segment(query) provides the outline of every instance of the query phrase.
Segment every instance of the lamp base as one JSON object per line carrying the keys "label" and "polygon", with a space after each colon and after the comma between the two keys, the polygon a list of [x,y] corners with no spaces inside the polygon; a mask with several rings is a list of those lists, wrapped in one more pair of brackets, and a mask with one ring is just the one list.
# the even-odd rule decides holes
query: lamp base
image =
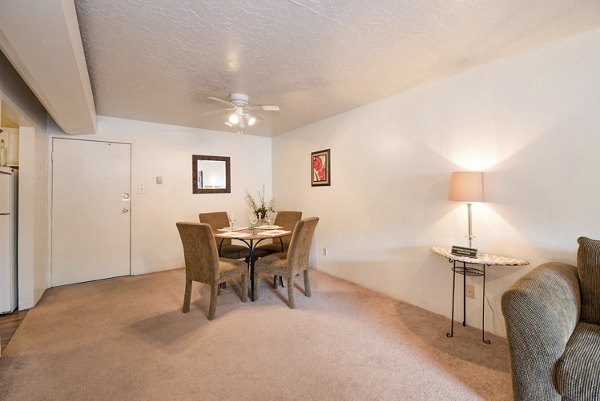
{"label": "lamp base", "polygon": [[469,244],[469,248],[472,248],[472,241],[475,237],[472,232],[472,203],[468,202],[470,203],[467,203],[468,211],[468,235],[465,237],[468,238]]}

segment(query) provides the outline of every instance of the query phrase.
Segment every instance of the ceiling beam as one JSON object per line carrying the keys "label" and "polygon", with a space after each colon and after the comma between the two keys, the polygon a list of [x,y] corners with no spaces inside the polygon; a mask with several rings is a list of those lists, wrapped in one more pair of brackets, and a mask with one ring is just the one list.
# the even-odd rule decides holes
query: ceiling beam
{"label": "ceiling beam", "polygon": [[43,1],[33,0],[0,0],[0,48],[49,113],[64,132],[68,134],[93,134],[96,129],[96,112],[75,9],[73,0],[47,0]]}

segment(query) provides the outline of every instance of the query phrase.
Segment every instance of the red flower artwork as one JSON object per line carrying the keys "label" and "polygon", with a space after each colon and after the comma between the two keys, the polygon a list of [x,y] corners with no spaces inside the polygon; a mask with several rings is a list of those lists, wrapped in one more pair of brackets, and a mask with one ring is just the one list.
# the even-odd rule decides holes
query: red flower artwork
{"label": "red flower artwork", "polygon": [[325,181],[326,179],[326,172],[325,167],[323,161],[320,156],[315,156],[313,159],[313,170],[317,177],[317,181]]}
{"label": "red flower artwork", "polygon": [[330,186],[331,164],[330,153],[330,149],[326,149],[311,153],[311,186]]}

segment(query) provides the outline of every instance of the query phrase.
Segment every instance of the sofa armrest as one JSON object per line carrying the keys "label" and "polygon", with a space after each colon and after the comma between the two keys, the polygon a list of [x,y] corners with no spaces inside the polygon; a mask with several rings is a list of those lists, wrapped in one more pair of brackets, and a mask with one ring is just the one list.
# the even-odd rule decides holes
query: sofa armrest
{"label": "sofa armrest", "polygon": [[562,263],[547,263],[539,266],[518,280],[502,297],[502,310],[504,315],[511,359],[514,399],[519,400],[560,400],[561,398],[554,386],[553,375],[556,362],[564,351],[566,344],[579,320],[581,300],[577,270],[575,266]]}

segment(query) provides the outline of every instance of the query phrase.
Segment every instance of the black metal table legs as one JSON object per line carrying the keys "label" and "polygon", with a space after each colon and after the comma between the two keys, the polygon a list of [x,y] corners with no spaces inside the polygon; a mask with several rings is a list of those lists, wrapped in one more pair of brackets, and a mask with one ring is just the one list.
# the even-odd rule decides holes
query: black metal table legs
{"label": "black metal table legs", "polygon": [[[274,276],[273,285],[274,288],[278,288],[278,282],[280,286],[281,284],[281,287],[284,287],[283,279],[282,276]],[[281,252],[284,252],[284,246],[283,242],[282,237],[277,238],[279,239],[281,247]]]}
{"label": "black metal table legs", "polygon": [[490,340],[485,338],[485,333],[484,329],[485,321],[485,300],[486,280],[486,274],[485,270],[487,265],[483,265],[483,285],[482,306],[482,341],[487,344],[490,344],[491,342]]}
{"label": "black metal table legs", "polygon": [[[261,241],[265,240],[267,238],[261,238],[254,242],[254,239],[235,238],[248,246],[250,253],[248,263],[250,278],[250,298],[253,303],[255,300],[255,285],[259,283],[254,283],[255,259],[255,249]],[[278,278],[283,288],[283,279],[279,276],[274,277],[274,283],[276,283]],[[221,250],[224,239],[225,238],[221,238],[218,250],[221,256]],[[281,245],[282,253],[284,249],[284,245],[280,236],[279,238]]]}
{"label": "black metal table legs", "polygon": [[452,295],[452,301],[451,322],[451,331],[446,333],[447,338],[448,337],[453,337],[454,315],[455,294],[455,290],[456,272],[455,268],[456,266],[454,261],[453,274]]}
{"label": "black metal table legs", "polygon": [[[485,296],[486,264],[482,265],[482,270],[474,267],[467,267],[467,262],[463,262],[454,260],[450,260],[453,264],[452,271],[453,269],[453,275],[452,296],[451,331],[445,334],[448,337],[453,337],[454,333],[453,326],[454,328],[454,314],[455,298],[456,274],[460,274],[463,275],[463,320],[462,325],[466,327],[466,276],[483,276],[482,314],[482,341],[487,344],[491,344],[490,340],[485,338]],[[463,265],[456,265],[461,264]]]}
{"label": "black metal table legs", "polygon": [[250,252],[250,276],[251,290],[251,294],[250,296],[251,302],[255,302],[255,291],[254,272],[255,268],[254,247],[253,240],[250,240],[249,246]]}

